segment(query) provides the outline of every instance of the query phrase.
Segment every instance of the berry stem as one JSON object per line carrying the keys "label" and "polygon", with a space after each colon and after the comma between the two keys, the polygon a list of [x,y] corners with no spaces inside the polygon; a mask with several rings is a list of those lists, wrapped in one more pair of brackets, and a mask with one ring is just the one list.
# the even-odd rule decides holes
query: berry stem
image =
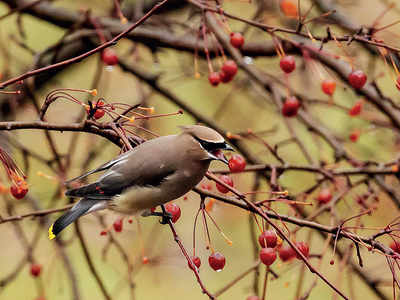
{"label": "berry stem", "polygon": [[270,267],[266,266],[265,276],[263,288],[262,300],[265,300],[266,298],[267,286],[268,280],[269,268]]}
{"label": "berry stem", "polygon": [[205,211],[206,213],[213,223],[219,232],[223,237],[229,246],[231,246],[233,243],[224,233],[220,228],[214,219],[206,209]]}

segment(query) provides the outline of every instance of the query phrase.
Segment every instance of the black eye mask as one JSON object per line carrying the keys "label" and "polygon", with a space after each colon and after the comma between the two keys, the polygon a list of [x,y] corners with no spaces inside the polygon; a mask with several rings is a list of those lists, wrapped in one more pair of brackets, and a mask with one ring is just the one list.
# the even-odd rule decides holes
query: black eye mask
{"label": "black eye mask", "polygon": [[211,153],[215,151],[220,149],[224,149],[226,148],[226,144],[225,142],[221,142],[217,143],[205,141],[197,138],[195,136],[195,138],[201,145],[205,150]]}

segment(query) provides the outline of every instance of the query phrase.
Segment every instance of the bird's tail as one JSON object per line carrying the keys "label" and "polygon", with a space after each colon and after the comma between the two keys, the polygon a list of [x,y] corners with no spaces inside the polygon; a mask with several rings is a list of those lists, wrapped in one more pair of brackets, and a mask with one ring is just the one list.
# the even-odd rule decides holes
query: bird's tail
{"label": "bird's tail", "polygon": [[82,199],[76,204],[67,212],[56,220],[49,228],[49,239],[51,240],[55,238],[61,231],[80,217],[89,212],[100,209],[104,208],[103,201],[92,199]]}

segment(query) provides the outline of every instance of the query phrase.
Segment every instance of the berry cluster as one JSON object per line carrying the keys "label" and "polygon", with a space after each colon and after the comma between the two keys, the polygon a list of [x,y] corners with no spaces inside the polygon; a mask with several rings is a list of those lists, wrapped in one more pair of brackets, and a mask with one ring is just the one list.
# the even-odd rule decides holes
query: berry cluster
{"label": "berry cluster", "polygon": [[[301,260],[301,258],[290,245],[282,245],[281,241],[273,230],[267,230],[262,232],[258,239],[261,249],[259,255],[261,262],[267,266],[272,265],[275,261],[277,257],[277,252],[282,262],[286,262],[296,257]],[[304,242],[296,242],[295,245],[306,258],[309,256],[309,249],[308,245]]]}
{"label": "berry cluster", "polygon": [[225,83],[227,83],[233,80],[238,70],[237,65],[233,60],[226,60],[222,66],[220,71],[218,72],[210,72],[209,77],[208,76],[209,81],[212,86],[218,86],[220,82]]}

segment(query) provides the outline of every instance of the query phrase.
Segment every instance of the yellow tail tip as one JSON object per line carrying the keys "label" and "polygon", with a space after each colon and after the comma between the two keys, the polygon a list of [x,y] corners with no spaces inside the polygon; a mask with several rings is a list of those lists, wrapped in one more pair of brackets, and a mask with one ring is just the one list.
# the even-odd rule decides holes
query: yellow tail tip
{"label": "yellow tail tip", "polygon": [[49,240],[51,240],[55,238],[56,236],[53,232],[53,224],[52,224],[49,229],[48,232],[48,236]]}

